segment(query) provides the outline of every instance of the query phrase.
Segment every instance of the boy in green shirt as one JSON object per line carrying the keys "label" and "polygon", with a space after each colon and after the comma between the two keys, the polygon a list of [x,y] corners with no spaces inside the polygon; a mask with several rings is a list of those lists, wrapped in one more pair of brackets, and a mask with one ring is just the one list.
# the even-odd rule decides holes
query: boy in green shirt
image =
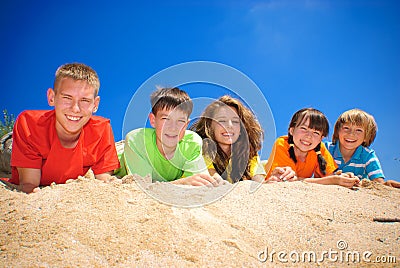
{"label": "boy in green shirt", "polygon": [[150,124],[154,128],[141,128],[133,130],[126,135],[125,141],[124,152],[119,156],[121,167],[115,175],[122,176],[129,174],[136,174],[142,176],[150,175],[153,181],[167,181],[176,184],[183,184],[196,186],[207,185],[211,185],[218,186],[221,180],[219,176],[210,177],[202,155],[202,140],[200,136],[194,132],[186,129],[189,123],[189,117],[193,108],[193,104],[187,93],[177,88],[161,88],[152,93],[150,99],[151,99],[152,111],[149,115]]}

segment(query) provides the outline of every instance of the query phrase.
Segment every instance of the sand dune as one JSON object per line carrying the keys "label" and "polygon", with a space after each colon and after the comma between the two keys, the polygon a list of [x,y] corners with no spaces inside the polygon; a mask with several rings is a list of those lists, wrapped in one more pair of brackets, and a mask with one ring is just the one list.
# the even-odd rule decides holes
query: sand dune
{"label": "sand dune", "polygon": [[[122,181],[106,184],[87,176],[67,184],[45,187],[38,193],[28,195],[0,187],[1,208],[0,225],[0,267],[59,267],[70,266],[93,267],[148,267],[152,266],[195,267],[211,267],[306,266],[310,264],[335,267],[353,265],[357,266],[384,265],[374,261],[378,260],[386,261],[385,266],[395,266],[400,264],[400,223],[374,222],[373,218],[381,218],[385,221],[400,219],[400,190],[373,183],[366,183],[356,191],[337,186],[325,186],[300,182],[265,184],[258,188],[250,181],[239,182],[234,188],[227,185],[215,188],[201,187],[180,187],[165,183],[149,184],[146,179],[127,176]],[[209,203],[203,207],[200,203]],[[163,202],[156,201],[152,196]]]}

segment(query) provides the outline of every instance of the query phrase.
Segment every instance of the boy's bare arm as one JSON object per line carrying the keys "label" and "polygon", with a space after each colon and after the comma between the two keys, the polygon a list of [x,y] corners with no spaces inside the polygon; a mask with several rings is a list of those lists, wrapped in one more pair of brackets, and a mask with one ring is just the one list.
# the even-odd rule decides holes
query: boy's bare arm
{"label": "boy's bare arm", "polygon": [[400,182],[394,181],[395,180],[390,180],[384,181],[384,179],[382,178],[376,178],[372,180],[383,184],[384,184],[384,185],[396,188],[400,188]]}
{"label": "boy's bare arm", "polygon": [[17,187],[17,189],[26,193],[30,193],[39,191],[40,180],[41,176],[41,170],[39,169],[29,168],[25,168],[17,167],[18,172],[19,176],[19,184]]}

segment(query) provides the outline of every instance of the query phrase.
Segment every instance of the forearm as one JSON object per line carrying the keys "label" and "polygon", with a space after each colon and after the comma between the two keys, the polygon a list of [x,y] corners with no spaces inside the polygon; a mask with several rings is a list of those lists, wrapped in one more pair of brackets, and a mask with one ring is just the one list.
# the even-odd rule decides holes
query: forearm
{"label": "forearm", "polygon": [[41,174],[41,170],[39,169],[27,168],[23,168],[17,167],[18,172],[19,176],[19,184],[17,187],[17,189],[26,193],[33,193],[35,188],[39,187],[40,183]]}
{"label": "forearm", "polygon": [[109,182],[111,177],[112,177],[112,173],[113,174],[110,170],[109,172],[107,172],[100,174],[95,175],[95,178],[104,182]]}

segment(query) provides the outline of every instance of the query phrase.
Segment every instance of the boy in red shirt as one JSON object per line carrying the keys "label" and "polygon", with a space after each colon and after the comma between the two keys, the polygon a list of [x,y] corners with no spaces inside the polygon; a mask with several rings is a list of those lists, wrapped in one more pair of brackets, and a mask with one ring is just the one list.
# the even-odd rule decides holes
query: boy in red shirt
{"label": "boy in red shirt", "polygon": [[13,143],[11,160],[12,172],[11,183],[18,184],[18,189],[24,192],[29,193],[37,191],[37,187],[49,185],[54,182],[59,184],[64,183],[69,179],[75,179],[80,175],[84,175],[91,167],[97,179],[107,181],[115,169],[119,168],[119,163],[116,151],[110,120],[92,114],[97,111],[100,100],[98,93],[100,83],[96,72],[88,66],[80,63],[64,64],[57,69],[53,89],[49,88],[47,92],[47,98],[50,106],[54,106],[54,110],[40,111],[31,110],[22,112],[17,118],[13,131]]}

